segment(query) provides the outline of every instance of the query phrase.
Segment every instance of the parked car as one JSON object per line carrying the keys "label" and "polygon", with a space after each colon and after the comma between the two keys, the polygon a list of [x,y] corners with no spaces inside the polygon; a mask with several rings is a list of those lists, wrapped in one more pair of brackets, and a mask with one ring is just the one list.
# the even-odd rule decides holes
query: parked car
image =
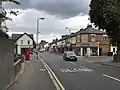
{"label": "parked car", "polygon": [[70,51],[65,51],[63,55],[63,60],[69,61],[67,60],[73,60],[77,61],[77,57],[75,53],[76,52]]}

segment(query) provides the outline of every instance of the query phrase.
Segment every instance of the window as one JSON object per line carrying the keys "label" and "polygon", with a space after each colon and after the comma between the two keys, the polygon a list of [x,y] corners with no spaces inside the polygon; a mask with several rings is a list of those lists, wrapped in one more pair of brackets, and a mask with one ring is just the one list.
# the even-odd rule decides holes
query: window
{"label": "window", "polygon": [[85,34],[81,35],[81,39],[80,37],[81,41],[82,42],[88,42],[88,34]]}
{"label": "window", "polygon": [[21,40],[21,44],[23,44],[23,40]]}
{"label": "window", "polygon": [[91,34],[91,41],[94,42],[95,42],[96,39],[95,38],[96,35],[95,34]]}
{"label": "window", "polygon": [[80,40],[80,35],[78,35],[77,37],[77,41],[79,44]]}
{"label": "window", "polygon": [[107,40],[107,37],[103,37],[103,40]]}
{"label": "window", "polygon": [[30,40],[28,40],[28,46],[30,44]]}
{"label": "window", "polygon": [[106,40],[106,36],[104,39]]}

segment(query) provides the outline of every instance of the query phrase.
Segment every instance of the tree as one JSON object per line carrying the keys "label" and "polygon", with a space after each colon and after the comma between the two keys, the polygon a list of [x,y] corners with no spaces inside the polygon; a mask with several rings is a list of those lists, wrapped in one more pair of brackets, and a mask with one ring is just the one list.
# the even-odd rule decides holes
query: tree
{"label": "tree", "polygon": [[91,23],[95,23],[93,24],[100,29],[105,29],[107,34],[111,39],[113,43],[117,46],[117,54],[120,54],[120,0],[91,0],[89,14]]}
{"label": "tree", "polygon": [[[10,20],[11,22],[12,18],[8,17],[7,14],[9,13],[10,14],[14,14],[16,17],[19,13],[19,11],[13,11],[15,10],[6,11],[5,8],[3,12],[0,12],[0,28],[8,30],[8,26],[7,28],[5,21],[8,20]],[[20,5],[20,2],[19,2],[15,0],[0,0],[3,2],[8,2],[13,3],[19,5]]]}

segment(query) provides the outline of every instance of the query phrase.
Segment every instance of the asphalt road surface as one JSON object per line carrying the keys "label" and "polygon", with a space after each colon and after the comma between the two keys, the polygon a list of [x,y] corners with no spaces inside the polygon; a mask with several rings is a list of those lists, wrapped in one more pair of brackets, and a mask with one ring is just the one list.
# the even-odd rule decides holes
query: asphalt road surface
{"label": "asphalt road surface", "polygon": [[[65,61],[63,60],[61,55],[46,53],[40,53],[40,57],[45,61],[55,74],[62,85],[65,89],[66,90],[120,90],[120,68],[117,68],[109,66],[102,65],[93,63],[83,59],[84,58],[79,59],[77,62],[73,61]],[[38,90],[37,88],[36,90]]]}

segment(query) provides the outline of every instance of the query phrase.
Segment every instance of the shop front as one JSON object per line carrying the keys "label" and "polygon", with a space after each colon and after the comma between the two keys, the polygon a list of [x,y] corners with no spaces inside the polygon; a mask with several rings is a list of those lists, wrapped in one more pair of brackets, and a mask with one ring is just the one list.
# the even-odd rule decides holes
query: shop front
{"label": "shop front", "polygon": [[86,45],[82,46],[76,47],[77,53],[78,55],[83,56],[98,56],[98,46],[84,46]]}

